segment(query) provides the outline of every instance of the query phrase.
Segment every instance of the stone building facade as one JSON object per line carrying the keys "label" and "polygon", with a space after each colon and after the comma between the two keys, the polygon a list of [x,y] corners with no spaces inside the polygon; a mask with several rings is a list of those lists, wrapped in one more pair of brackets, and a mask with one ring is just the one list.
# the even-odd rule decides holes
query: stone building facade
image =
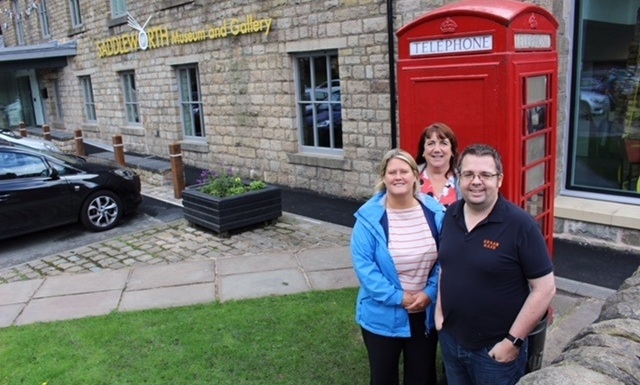
{"label": "stone building facade", "polygon": [[[337,196],[362,199],[370,195],[378,177],[376,166],[384,153],[398,143],[393,82],[397,49],[395,31],[429,11],[455,1],[441,0],[263,0],[154,0],[149,2],[60,0],[1,0],[0,5],[0,25],[5,48],[0,48],[0,81],[14,85],[0,97],[2,106],[10,106],[17,94],[26,115],[30,98],[36,105],[30,125],[49,124],[53,129],[71,133],[80,127],[85,139],[110,144],[114,135],[122,135],[126,151],[168,158],[169,144],[181,142],[184,162],[200,168],[231,167],[241,174],[273,183]],[[640,222],[628,217],[640,213],[640,198],[613,199],[565,194],[573,107],[571,78],[575,59],[572,52],[576,3],[572,0],[539,0],[531,2],[551,11],[559,23],[557,43],[559,54],[557,179],[556,234],[569,237],[594,237],[626,247],[640,247]],[[608,211],[598,213],[604,200],[614,206]],[[33,98],[19,97],[29,90]]]}

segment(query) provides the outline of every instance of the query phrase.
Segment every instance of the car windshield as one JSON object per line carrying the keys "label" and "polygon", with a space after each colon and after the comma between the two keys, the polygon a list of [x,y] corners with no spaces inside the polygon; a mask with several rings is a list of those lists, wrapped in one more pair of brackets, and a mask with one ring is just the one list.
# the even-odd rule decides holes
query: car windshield
{"label": "car windshield", "polygon": [[47,151],[46,153],[50,156],[61,161],[66,162],[72,165],[80,165],[86,163],[85,159],[79,156],[71,154],[53,152]]}
{"label": "car windshield", "polygon": [[21,139],[22,137],[13,131],[5,129],[2,129],[0,132],[4,135],[8,136],[15,139]]}

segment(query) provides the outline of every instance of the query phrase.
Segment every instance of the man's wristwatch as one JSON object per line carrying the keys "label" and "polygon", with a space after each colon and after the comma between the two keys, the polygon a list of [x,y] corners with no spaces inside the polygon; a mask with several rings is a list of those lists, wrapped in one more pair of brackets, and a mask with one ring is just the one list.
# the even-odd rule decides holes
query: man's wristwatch
{"label": "man's wristwatch", "polygon": [[509,333],[508,333],[505,338],[512,342],[512,343],[515,347],[520,348],[524,342],[523,340],[517,337],[515,337]]}

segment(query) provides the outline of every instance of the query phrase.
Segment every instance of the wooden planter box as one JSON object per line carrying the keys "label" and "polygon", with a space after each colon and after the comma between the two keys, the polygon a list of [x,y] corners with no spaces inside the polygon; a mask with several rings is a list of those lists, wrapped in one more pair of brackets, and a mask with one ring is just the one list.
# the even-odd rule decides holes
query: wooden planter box
{"label": "wooden planter box", "polygon": [[282,215],[281,192],[279,188],[268,185],[265,189],[249,192],[236,196],[221,198],[202,193],[197,189],[202,185],[188,186],[182,193],[183,215],[187,221],[206,228],[218,233],[222,233],[263,222],[267,222],[276,219]]}

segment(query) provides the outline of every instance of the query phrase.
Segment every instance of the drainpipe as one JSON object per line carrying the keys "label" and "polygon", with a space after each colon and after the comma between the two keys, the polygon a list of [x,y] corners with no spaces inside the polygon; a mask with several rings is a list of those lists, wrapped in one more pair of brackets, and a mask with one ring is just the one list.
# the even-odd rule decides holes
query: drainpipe
{"label": "drainpipe", "polygon": [[394,42],[394,21],[392,0],[387,0],[387,18],[388,40],[389,64],[389,76],[390,98],[390,108],[391,130],[391,147],[396,149],[397,145],[396,103],[397,98],[396,91],[395,55]]}

